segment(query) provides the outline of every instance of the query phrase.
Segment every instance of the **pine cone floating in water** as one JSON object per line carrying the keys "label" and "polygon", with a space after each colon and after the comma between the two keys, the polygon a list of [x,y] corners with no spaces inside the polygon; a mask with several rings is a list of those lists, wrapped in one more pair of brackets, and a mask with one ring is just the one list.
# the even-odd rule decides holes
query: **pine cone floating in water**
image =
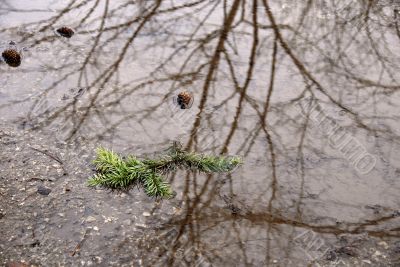
{"label": "pine cone floating in water", "polygon": [[187,109],[191,107],[193,102],[193,98],[192,94],[186,91],[182,91],[184,92],[179,93],[176,100],[178,105],[179,105],[181,109]]}
{"label": "pine cone floating in water", "polygon": [[16,67],[20,66],[21,62],[21,56],[19,52],[14,49],[8,49],[4,51],[3,50],[2,56],[4,60],[8,65],[12,67]]}
{"label": "pine cone floating in water", "polygon": [[66,38],[71,38],[74,34],[75,33],[71,28],[65,27],[60,27],[62,28],[58,28],[56,31],[58,34]]}

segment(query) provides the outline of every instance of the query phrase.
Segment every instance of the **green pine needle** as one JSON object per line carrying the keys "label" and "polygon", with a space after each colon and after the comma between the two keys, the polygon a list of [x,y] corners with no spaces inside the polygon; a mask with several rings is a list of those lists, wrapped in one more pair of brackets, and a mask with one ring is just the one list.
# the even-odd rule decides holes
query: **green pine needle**
{"label": "green pine needle", "polygon": [[136,185],[142,185],[147,195],[151,197],[172,198],[173,192],[169,184],[163,180],[162,174],[181,168],[208,173],[219,172],[227,172],[231,171],[236,167],[242,164],[241,158],[237,157],[230,157],[210,156],[183,151],[176,143],[168,150],[168,154],[155,159],[150,159],[140,160],[135,157],[130,156],[125,160],[117,154],[110,150],[103,148],[97,149],[97,156],[93,163],[95,164],[97,173],[88,181],[88,186],[100,186],[114,190],[127,190]]}

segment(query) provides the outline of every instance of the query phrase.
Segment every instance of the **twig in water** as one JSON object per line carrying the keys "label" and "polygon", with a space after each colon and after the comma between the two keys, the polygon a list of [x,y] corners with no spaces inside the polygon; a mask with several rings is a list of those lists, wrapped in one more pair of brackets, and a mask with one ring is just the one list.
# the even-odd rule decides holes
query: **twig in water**
{"label": "twig in water", "polygon": [[133,156],[129,156],[125,159],[112,151],[102,148],[97,149],[97,157],[94,161],[97,173],[88,181],[89,186],[102,186],[114,190],[126,190],[131,188],[136,185],[143,186],[147,195],[152,197],[171,198],[174,194],[169,184],[163,180],[162,174],[181,168],[208,173],[223,172],[227,172],[231,171],[242,163],[241,158],[237,157],[211,156],[184,151],[179,145],[175,144],[167,150],[167,154],[155,159],[148,159],[140,160]]}

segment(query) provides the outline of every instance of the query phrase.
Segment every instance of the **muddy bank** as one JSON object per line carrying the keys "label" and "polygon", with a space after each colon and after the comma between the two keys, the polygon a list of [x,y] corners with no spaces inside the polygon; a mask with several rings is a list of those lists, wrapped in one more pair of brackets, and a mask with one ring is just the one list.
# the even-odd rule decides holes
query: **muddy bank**
{"label": "muddy bank", "polygon": [[0,131],[0,158],[1,180],[0,187],[1,201],[0,252],[1,266],[11,261],[22,261],[37,266],[113,266],[129,265],[140,260],[141,256],[137,254],[136,243],[123,247],[130,250],[129,254],[118,254],[118,247],[128,238],[139,239],[150,228],[163,220],[153,221],[154,216],[165,217],[173,213],[173,201],[161,203],[162,211],[158,209],[151,215],[154,201],[146,197],[143,192],[133,191],[128,194],[114,194],[101,190],[90,189],[86,185],[87,178],[93,173],[89,164],[93,147],[81,147],[80,156],[74,154],[74,150],[64,144],[58,143],[49,136],[42,136],[37,133],[17,134],[3,125]]}

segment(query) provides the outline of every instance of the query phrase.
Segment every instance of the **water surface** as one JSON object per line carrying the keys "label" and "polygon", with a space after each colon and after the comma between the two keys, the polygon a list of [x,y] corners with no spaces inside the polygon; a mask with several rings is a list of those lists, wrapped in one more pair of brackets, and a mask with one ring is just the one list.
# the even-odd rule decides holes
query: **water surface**
{"label": "water surface", "polygon": [[[22,143],[30,140],[61,155],[70,172],[60,180],[77,189],[67,196],[53,196],[55,211],[48,216],[61,226],[53,229],[54,239],[65,239],[67,244],[57,243],[60,254],[47,252],[51,239],[43,230],[43,241],[35,253],[45,252],[53,257],[37,260],[36,264],[48,266],[57,262],[72,266],[89,264],[89,258],[104,256],[99,265],[188,266],[332,266],[341,260],[350,266],[362,266],[362,259],[371,261],[372,266],[398,264],[398,254],[387,249],[388,258],[369,256],[366,243],[351,245],[358,253],[339,253],[344,236],[349,240],[356,237],[395,244],[399,237],[400,154],[399,135],[400,4],[395,1],[269,1],[263,0],[203,1],[134,1],[118,0],[58,1],[43,0],[32,3],[25,1],[3,1],[0,5],[0,33],[2,50],[8,48],[12,40],[23,56],[22,66],[14,69],[1,62],[0,117],[3,125],[22,135]],[[91,174],[90,160],[94,158],[94,148],[101,145],[122,153],[143,156],[165,149],[174,141],[180,141],[187,150],[210,154],[241,155],[245,164],[229,175],[205,175],[181,171],[168,176],[177,194],[174,200],[159,202],[149,199],[143,192],[133,191],[124,197],[86,188],[85,181]],[[80,223],[93,215],[116,218],[101,224],[97,240],[90,225],[90,241],[82,245],[82,254],[70,255],[69,251],[81,236],[72,234],[78,226],[86,233],[86,224]],[[173,98],[184,89],[194,94],[194,103],[190,109],[182,110],[174,104]],[[4,260],[29,255],[25,249],[15,245],[20,240],[10,238],[10,247],[3,252]],[[64,205],[56,200],[77,201],[83,212],[57,211]],[[72,27],[76,34],[69,39],[56,35],[55,30],[62,26]],[[4,160],[2,174],[9,179],[15,172]],[[58,181],[47,181],[45,185],[57,187]],[[336,251],[339,257],[329,260],[331,251]],[[24,185],[36,189],[38,181]],[[128,231],[118,228],[126,222]],[[95,240],[110,241],[102,245]],[[315,239],[323,245],[315,247]],[[43,177],[52,175],[44,170]],[[25,218],[28,225],[33,219]]]}

